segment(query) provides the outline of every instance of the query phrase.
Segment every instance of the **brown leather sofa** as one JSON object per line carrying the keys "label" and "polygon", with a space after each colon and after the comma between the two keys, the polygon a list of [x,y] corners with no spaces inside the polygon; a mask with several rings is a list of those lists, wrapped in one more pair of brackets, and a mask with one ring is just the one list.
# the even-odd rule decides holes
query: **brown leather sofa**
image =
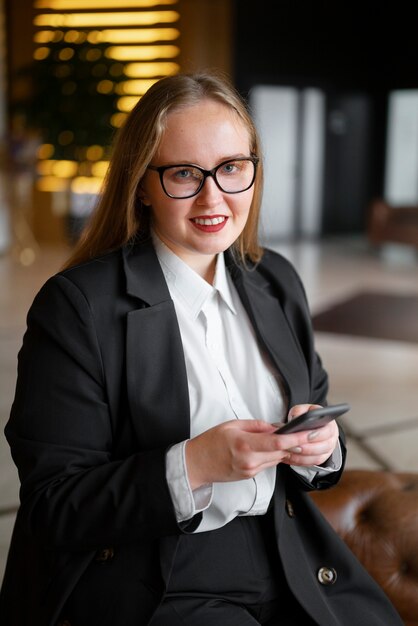
{"label": "brown leather sofa", "polygon": [[332,526],[344,540],[370,573],[385,591],[398,611],[406,626],[418,626],[418,474],[353,469],[345,471],[338,485],[326,491],[312,493],[312,497]]}
{"label": "brown leather sofa", "polygon": [[371,203],[368,210],[368,217],[367,230],[369,241],[374,245],[379,246],[385,243],[397,243],[406,244],[418,247],[418,206],[391,206],[382,199],[376,198]]}

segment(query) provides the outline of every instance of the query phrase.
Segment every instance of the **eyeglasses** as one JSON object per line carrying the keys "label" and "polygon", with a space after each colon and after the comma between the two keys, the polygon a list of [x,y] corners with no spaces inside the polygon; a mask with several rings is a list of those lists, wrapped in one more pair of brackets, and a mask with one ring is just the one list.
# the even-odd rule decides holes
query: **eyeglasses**
{"label": "eyeglasses", "polygon": [[208,177],[212,177],[220,191],[230,194],[240,193],[249,189],[254,183],[259,157],[252,156],[227,160],[221,163],[211,170],[206,170],[196,165],[190,164],[183,164],[163,166],[148,166],[148,169],[158,172],[163,190],[169,198],[180,199],[191,198],[199,193]]}

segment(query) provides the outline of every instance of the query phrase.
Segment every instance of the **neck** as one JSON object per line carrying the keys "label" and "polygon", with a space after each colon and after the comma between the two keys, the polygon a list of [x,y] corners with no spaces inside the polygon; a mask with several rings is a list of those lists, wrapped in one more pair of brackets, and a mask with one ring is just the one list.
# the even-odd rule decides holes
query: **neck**
{"label": "neck", "polygon": [[212,285],[213,284],[216,268],[216,256],[198,255],[194,255],[191,257],[182,259],[197,273],[207,282]]}
{"label": "neck", "polygon": [[178,251],[180,250],[172,245],[171,242],[160,236],[158,232],[154,228],[153,235],[155,236],[168,248],[208,283],[212,285],[214,280],[216,268],[217,256],[216,254],[201,254],[189,252],[185,250]]}

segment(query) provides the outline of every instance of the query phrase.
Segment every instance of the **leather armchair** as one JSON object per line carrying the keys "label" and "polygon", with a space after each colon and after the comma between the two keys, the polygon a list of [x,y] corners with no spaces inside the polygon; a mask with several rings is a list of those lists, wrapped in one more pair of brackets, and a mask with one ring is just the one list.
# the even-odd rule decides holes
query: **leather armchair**
{"label": "leather armchair", "polygon": [[391,242],[418,246],[418,206],[392,206],[388,204],[382,199],[377,198],[370,203],[368,210],[367,230],[369,241],[373,244],[378,246],[382,244]]}
{"label": "leather armchair", "polygon": [[348,545],[369,572],[385,591],[398,611],[406,626],[418,626],[418,474],[408,473],[362,470],[345,470],[339,484],[332,489],[311,493],[312,497],[332,526]]}

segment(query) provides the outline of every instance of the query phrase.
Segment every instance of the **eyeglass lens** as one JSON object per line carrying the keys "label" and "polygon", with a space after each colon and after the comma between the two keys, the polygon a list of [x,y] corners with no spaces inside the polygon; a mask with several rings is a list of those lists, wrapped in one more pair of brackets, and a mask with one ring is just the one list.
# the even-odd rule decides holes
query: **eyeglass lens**
{"label": "eyeglass lens", "polygon": [[[255,168],[254,161],[243,159],[241,160],[233,160],[220,164],[213,174],[220,189],[225,192],[230,193],[237,193],[248,189],[252,184],[255,173]],[[170,196],[178,198],[183,198],[194,195],[200,188],[205,175],[200,169],[191,165],[183,165],[166,168],[163,174],[163,183],[165,190]]]}

